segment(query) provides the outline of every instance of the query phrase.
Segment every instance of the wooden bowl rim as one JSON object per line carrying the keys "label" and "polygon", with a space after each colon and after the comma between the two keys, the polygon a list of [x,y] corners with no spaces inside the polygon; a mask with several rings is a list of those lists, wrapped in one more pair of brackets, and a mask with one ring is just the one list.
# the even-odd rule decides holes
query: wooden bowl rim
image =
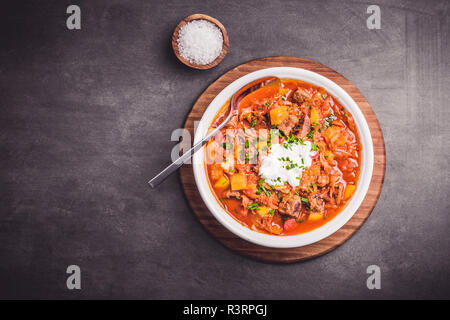
{"label": "wooden bowl rim", "polygon": [[[188,16],[180,21],[174,30],[172,37],[172,47],[177,58],[184,64],[192,68],[203,70],[209,69],[214,67],[218,65],[223,59],[227,53],[229,44],[229,40],[227,32],[225,28],[220,21],[210,16],[203,14],[193,14]],[[186,59],[180,55],[177,41],[178,39],[179,30],[185,25],[189,22],[194,20],[205,20],[210,22],[217,26],[220,30],[222,34],[223,38],[223,43],[222,50],[219,56],[215,60],[208,64],[202,65],[197,65],[190,62]]]}

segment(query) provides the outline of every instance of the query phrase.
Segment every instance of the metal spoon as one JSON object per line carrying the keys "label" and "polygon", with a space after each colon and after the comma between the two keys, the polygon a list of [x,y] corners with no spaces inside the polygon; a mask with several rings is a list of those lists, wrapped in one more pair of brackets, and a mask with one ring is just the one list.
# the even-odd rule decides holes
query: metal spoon
{"label": "metal spoon", "polygon": [[241,88],[239,91],[234,94],[230,103],[231,109],[226,119],[205,137],[167,167],[148,182],[151,187],[154,188],[162,182],[171,174],[179,168],[184,163],[207,142],[213,137],[228,123],[232,116],[238,113],[239,104],[242,100],[244,98],[251,93],[263,87],[272,86],[281,86],[281,80],[276,77],[266,77],[254,81]]}

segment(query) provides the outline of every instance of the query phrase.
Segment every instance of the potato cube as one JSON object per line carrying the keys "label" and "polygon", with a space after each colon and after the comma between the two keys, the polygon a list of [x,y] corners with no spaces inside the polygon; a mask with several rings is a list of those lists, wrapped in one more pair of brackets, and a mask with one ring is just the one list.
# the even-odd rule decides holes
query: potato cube
{"label": "potato cube", "polygon": [[310,118],[311,124],[315,125],[319,123],[319,113],[317,109],[318,108],[312,107],[311,110]]}
{"label": "potato cube", "polygon": [[308,221],[314,222],[312,221],[319,221],[317,220],[323,219],[323,214],[322,214],[319,212],[312,212],[309,214]]}
{"label": "potato cube", "polygon": [[344,199],[346,200],[350,198],[352,196],[356,189],[356,186],[354,185],[348,184],[346,187],[345,191],[344,192]]}
{"label": "potato cube", "polygon": [[230,183],[229,183],[228,179],[224,176],[221,176],[216,182],[214,185],[215,188],[224,188],[228,187]]}
{"label": "potato cube", "polygon": [[242,190],[247,188],[247,179],[245,174],[240,173],[236,173],[230,177],[231,183],[231,188],[233,191],[238,190]]}
{"label": "potato cube", "polygon": [[271,110],[270,113],[271,124],[276,125],[277,125],[283,122],[289,115],[289,111],[288,107],[284,106],[279,106],[281,107],[277,107]]}

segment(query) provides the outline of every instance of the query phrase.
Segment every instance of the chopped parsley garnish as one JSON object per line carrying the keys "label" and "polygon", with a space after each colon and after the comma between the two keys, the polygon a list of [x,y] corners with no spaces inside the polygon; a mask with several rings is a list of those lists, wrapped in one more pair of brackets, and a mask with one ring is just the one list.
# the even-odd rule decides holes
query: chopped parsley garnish
{"label": "chopped parsley garnish", "polygon": [[247,208],[251,210],[259,210],[261,206],[262,207],[265,206],[261,204],[261,205],[257,203],[252,203],[254,204],[249,205]]}
{"label": "chopped parsley garnish", "polygon": [[292,133],[291,136],[287,137],[287,142],[290,143],[298,143],[298,140]]}
{"label": "chopped parsley garnish", "polygon": [[245,153],[245,163],[248,164],[250,159],[250,154],[249,153]]}
{"label": "chopped parsley garnish", "polygon": [[296,167],[298,167],[298,164],[294,163],[289,164],[291,165],[286,166],[286,170],[290,170]]}
{"label": "chopped parsley garnish", "polygon": [[279,133],[280,132],[276,129],[271,129],[270,131],[270,135],[269,140],[274,139]]}
{"label": "chopped parsley garnish", "polygon": [[325,119],[325,125],[328,127],[332,126],[332,121],[336,120],[338,118],[333,114],[332,114],[326,118]]}
{"label": "chopped parsley garnish", "polygon": [[275,212],[275,209],[271,209],[270,211],[269,209],[269,215],[271,218],[274,214]]}
{"label": "chopped parsley garnish", "polygon": [[318,146],[313,143],[311,143],[311,150],[314,151],[318,151],[319,150]]}
{"label": "chopped parsley garnish", "polygon": [[259,182],[259,186],[257,192],[257,194],[261,194],[261,192],[264,192],[267,197],[270,197],[271,196],[271,192],[266,189],[263,184],[265,182],[264,179],[260,179]]}
{"label": "chopped parsley garnish", "polygon": [[231,144],[226,142],[222,144],[223,148],[227,149],[227,150],[231,149]]}
{"label": "chopped parsley garnish", "polygon": [[[319,132],[322,132],[325,128],[323,122],[319,130]],[[331,127],[331,124],[330,125]]]}
{"label": "chopped parsley garnish", "polygon": [[284,148],[290,150],[292,150],[292,148],[291,144],[290,144],[286,142],[284,142],[283,145]]}
{"label": "chopped parsley garnish", "polygon": [[254,118],[251,122],[251,126],[252,128],[256,126],[257,120],[255,119]]}
{"label": "chopped parsley garnish", "polygon": [[305,145],[305,144],[302,138],[296,138],[292,133],[291,136],[287,137],[287,142],[290,143]]}

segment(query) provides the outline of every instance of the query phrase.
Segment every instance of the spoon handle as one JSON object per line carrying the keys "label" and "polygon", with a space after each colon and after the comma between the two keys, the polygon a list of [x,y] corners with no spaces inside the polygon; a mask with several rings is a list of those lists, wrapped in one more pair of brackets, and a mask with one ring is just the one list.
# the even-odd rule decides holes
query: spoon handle
{"label": "spoon handle", "polygon": [[228,123],[232,116],[232,115],[237,113],[238,106],[240,101],[246,96],[252,92],[262,87],[271,85],[272,86],[280,86],[281,81],[279,78],[271,76],[272,77],[267,77],[256,80],[248,84],[242,88],[235,94],[233,96],[231,100],[231,109],[227,117],[218,127],[197,143],[190,149],[172,163],[152,179],[148,182],[151,187],[154,188],[162,182],[171,174],[179,168],[184,163],[193,156],[193,154],[197,151],[207,142],[214,136],[218,133],[221,128],[225,126],[226,123]]}
{"label": "spoon handle", "polygon": [[184,153],[178,158],[152,179],[148,183],[153,189],[166,179],[166,178],[180,167],[189,159],[207,142],[222,128],[225,123],[223,125],[219,126],[204,138],[200,141],[196,143],[193,147]]}

